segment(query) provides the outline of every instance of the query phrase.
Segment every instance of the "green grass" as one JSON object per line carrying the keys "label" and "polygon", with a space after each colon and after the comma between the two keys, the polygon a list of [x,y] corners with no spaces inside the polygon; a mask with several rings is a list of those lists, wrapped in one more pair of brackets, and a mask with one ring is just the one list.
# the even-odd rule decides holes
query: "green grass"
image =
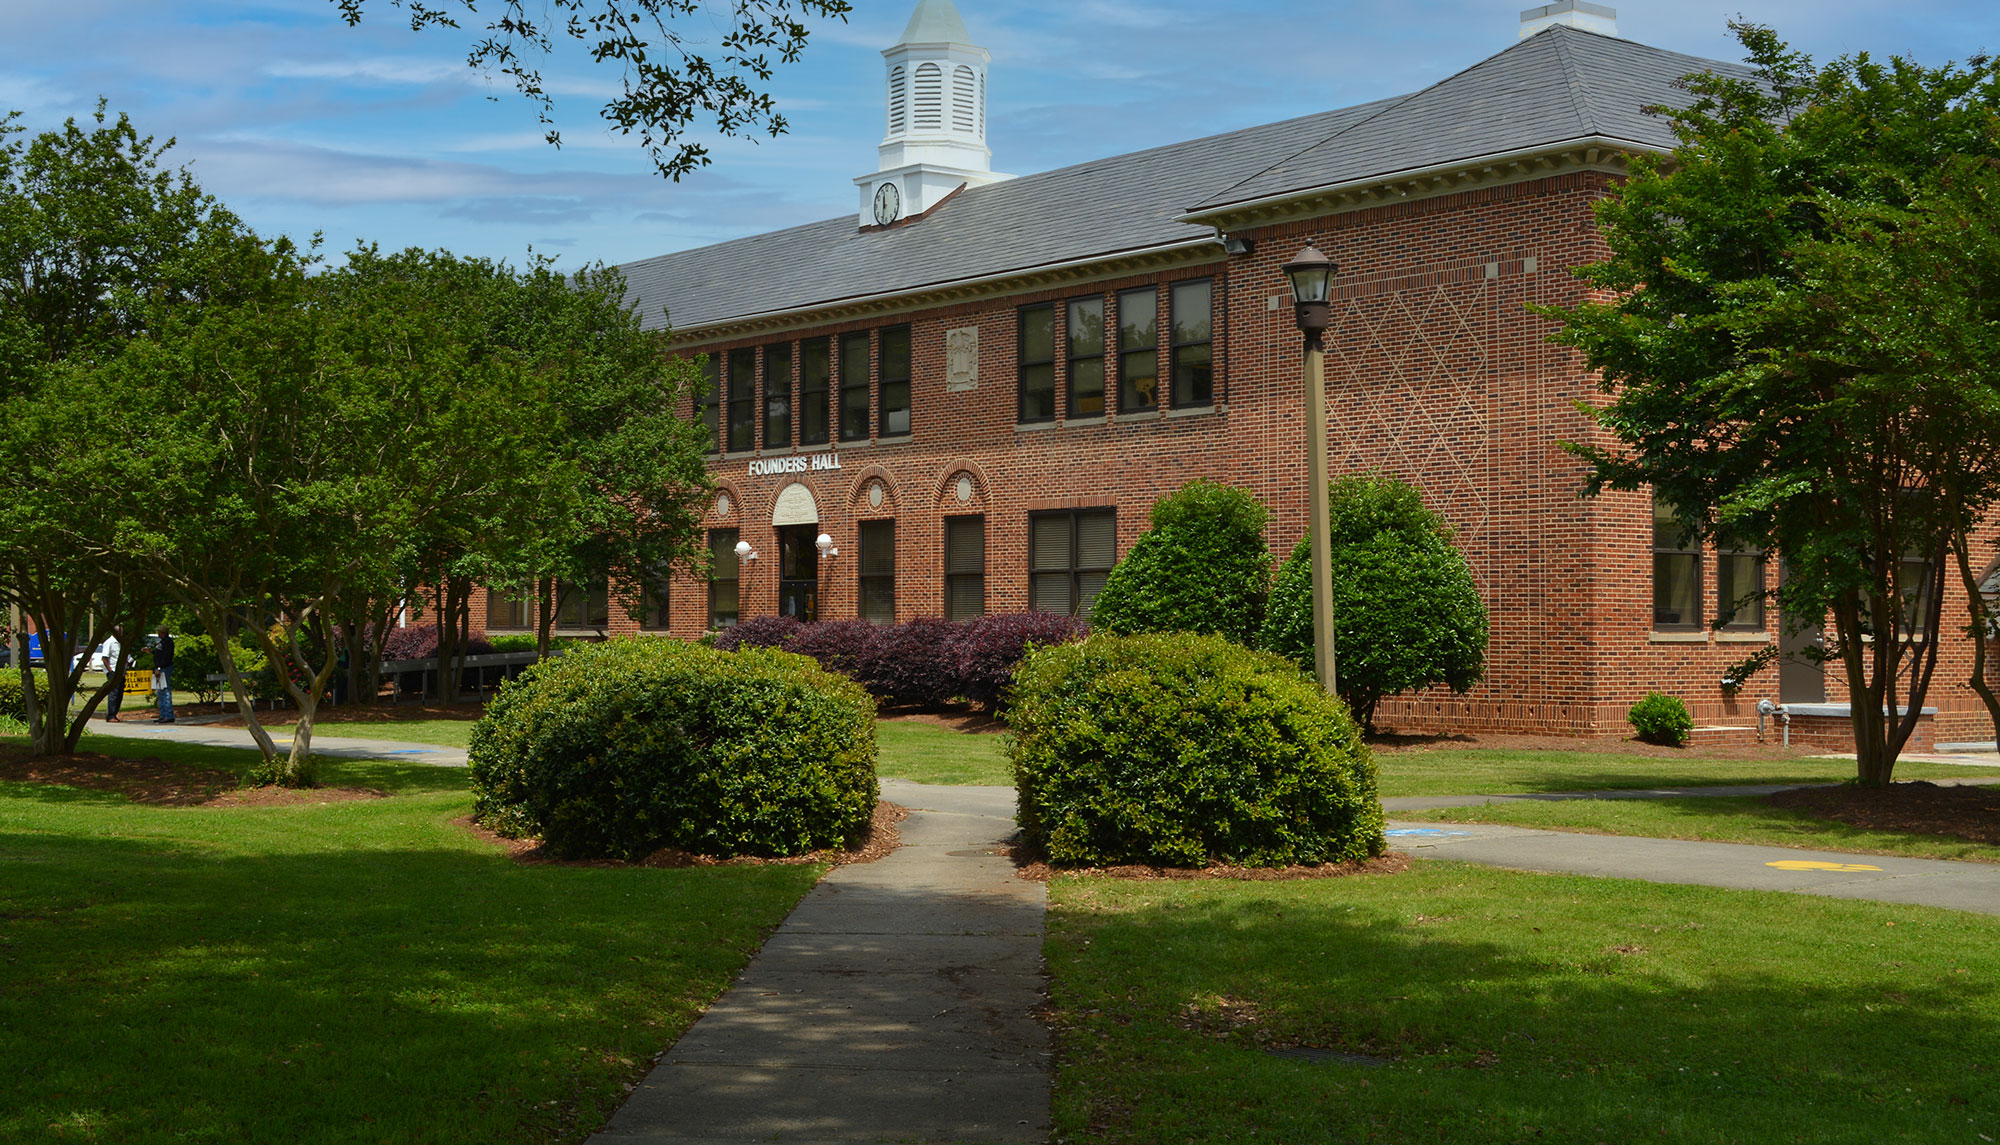
{"label": "green grass", "polygon": [[[327,761],[326,782],[396,791],[392,799],[279,807],[181,809],[140,806],[105,792],[0,782],[0,1106],[0,1141],[577,1142],[600,1125],[651,1063],[722,989],[819,874],[818,867],[732,867],[665,870],[521,866],[453,823],[470,808],[465,771],[396,763]],[[255,753],[93,737],[88,749],[241,770]]]}
{"label": "green grass", "polygon": [[961,785],[1012,785],[1013,777],[1000,734],[958,732],[945,727],[913,721],[877,721],[878,774],[929,784]]}
{"label": "green grass", "polygon": [[[464,748],[469,746],[470,735],[476,721],[462,720],[407,720],[403,721],[345,721],[315,722],[314,735],[408,742]],[[274,735],[289,741],[290,730],[289,726],[272,729]]]}
{"label": "green grass", "polygon": [[2000,847],[1938,836],[1859,828],[1796,810],[1774,807],[1757,797],[1692,797],[1655,800],[1579,800],[1555,802],[1517,802],[1482,806],[1393,813],[1392,818],[1427,821],[1502,824],[1634,836],[1732,842],[1930,858],[2000,862]]}
{"label": "green grass", "polygon": [[[1837,782],[1854,777],[1856,764],[1850,760],[1776,756],[1754,760],[1709,758],[1697,755],[1664,757],[1611,752],[1441,748],[1437,749],[1375,753],[1382,797],[1464,794],[1533,793],[1685,786]],[[2000,775],[2000,769],[1905,761],[1896,766],[1898,779]]]}
{"label": "green grass", "polygon": [[[2000,1132],[2000,917],[1816,897],[1518,873],[1423,861],[1405,875],[1275,883],[1126,881],[1072,876],[1053,881],[1047,952],[1059,1028],[1054,1110],[1060,1139],[1081,1142],[1799,1142],[1970,1141]],[[1305,1045],[1390,1058],[1386,1068],[1283,1060],[1261,1051],[1265,1045]]]}

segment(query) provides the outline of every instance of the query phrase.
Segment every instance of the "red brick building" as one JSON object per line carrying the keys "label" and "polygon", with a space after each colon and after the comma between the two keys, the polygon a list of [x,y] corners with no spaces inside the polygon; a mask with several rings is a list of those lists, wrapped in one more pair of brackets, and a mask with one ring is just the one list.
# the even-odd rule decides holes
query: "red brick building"
{"label": "red brick building", "polygon": [[[901,42],[885,52],[886,134],[877,171],[858,178],[860,214],[636,262],[623,268],[642,308],[668,315],[682,350],[709,356],[716,400],[698,412],[717,427],[711,534],[719,580],[673,584],[664,610],[640,619],[581,595],[565,627],[694,635],[738,618],[779,613],[887,619],[1045,608],[1085,612],[1107,569],[1144,529],[1152,501],[1198,476],[1250,487],[1273,506],[1272,549],[1287,554],[1306,529],[1300,339],[1280,265],[1311,243],[1340,263],[1327,362],[1334,474],[1383,469],[1411,480],[1455,527],[1492,617],[1488,680],[1468,695],[1426,694],[1385,701],[1378,718],[1389,725],[1623,735],[1626,708],[1653,687],[1686,699],[1701,723],[1753,723],[1758,699],[1840,700],[1839,687],[1799,660],[1726,697],[1724,669],[1781,635],[1777,617],[1751,607],[1717,628],[1721,609],[1773,573],[1757,554],[1677,553],[1644,494],[1580,499],[1581,467],[1559,447],[1593,432],[1574,404],[1595,394],[1594,379],[1525,306],[1580,298],[1569,269],[1603,254],[1591,211],[1633,154],[1670,148],[1668,125],[1639,109],[1686,98],[1672,82],[1691,71],[1742,69],[1617,39],[1610,10],[1573,0],[1525,13],[1520,41],[1414,94],[1014,179],[990,173],[984,140],[986,59],[947,0],[922,0]],[[1937,739],[1991,736],[1955,647],[1936,675]],[[741,540],[757,555],[739,566],[731,550]]]}

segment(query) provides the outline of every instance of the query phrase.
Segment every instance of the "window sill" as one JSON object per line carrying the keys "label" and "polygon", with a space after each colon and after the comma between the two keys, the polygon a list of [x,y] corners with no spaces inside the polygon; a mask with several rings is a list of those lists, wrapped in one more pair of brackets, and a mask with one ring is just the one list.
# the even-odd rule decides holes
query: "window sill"
{"label": "window sill", "polygon": [[868,438],[856,438],[854,439],[844,439],[838,442],[833,448],[837,450],[863,448],[868,446],[873,442]]}
{"label": "window sill", "polygon": [[1162,416],[1158,410],[1144,412],[1128,413],[1121,413],[1116,416],[1115,420],[1121,423],[1157,420]]}
{"label": "window sill", "polygon": [[880,436],[875,439],[875,444],[884,445],[897,445],[908,444],[913,441],[913,435],[908,433]]}
{"label": "window sill", "polygon": [[710,453],[709,457],[727,461],[749,459],[758,456],[759,451],[752,449],[751,450],[731,451],[719,455]]}
{"label": "window sill", "polygon": [[1038,422],[1017,422],[1014,429],[1018,432],[1029,432],[1055,429],[1057,424],[1054,420]]}
{"label": "window sill", "polygon": [[582,638],[591,638],[608,635],[609,629],[608,625],[602,628],[593,627],[575,628],[556,627],[551,632],[552,637]]}
{"label": "window sill", "polygon": [[1674,631],[1654,631],[1649,633],[1648,642],[1658,644],[1704,644],[1708,642],[1709,634],[1703,631],[1678,632]]}
{"label": "window sill", "polygon": [[798,447],[790,446],[767,446],[756,452],[758,456],[784,456],[798,453]]}
{"label": "window sill", "polygon": [[1108,420],[1105,415],[1093,415],[1091,416],[1066,419],[1061,424],[1066,427],[1081,427],[1098,426],[1107,424]]}
{"label": "window sill", "polygon": [[1762,631],[1732,631],[1724,630],[1716,633],[1715,640],[1719,643],[1735,643],[1739,644],[1760,643],[1769,643],[1771,638],[1768,632]]}
{"label": "window sill", "polygon": [[1165,416],[1170,418],[1215,415],[1218,411],[1218,407],[1213,404],[1207,405],[1167,409]]}

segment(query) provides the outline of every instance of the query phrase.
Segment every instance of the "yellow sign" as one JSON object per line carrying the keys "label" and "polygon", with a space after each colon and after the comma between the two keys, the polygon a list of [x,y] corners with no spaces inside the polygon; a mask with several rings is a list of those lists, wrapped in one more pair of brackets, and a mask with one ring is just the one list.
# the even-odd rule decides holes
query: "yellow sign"
{"label": "yellow sign", "polygon": [[151,694],[151,672],[132,670],[125,674],[123,694],[127,696],[145,696]]}
{"label": "yellow sign", "polygon": [[1782,860],[1768,862],[1764,865],[1782,870],[1851,872],[1868,871],[1883,871],[1882,867],[1865,864],[1849,864],[1811,860]]}

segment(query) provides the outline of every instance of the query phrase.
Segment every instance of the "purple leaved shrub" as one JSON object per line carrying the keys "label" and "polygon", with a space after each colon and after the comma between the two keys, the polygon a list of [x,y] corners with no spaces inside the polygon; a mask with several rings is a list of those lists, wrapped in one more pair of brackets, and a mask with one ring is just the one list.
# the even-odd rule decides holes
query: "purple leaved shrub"
{"label": "purple leaved shrub", "polygon": [[862,683],[873,693],[892,704],[929,708],[945,705],[960,693],[956,647],[964,630],[961,625],[937,617],[921,617],[881,630],[881,640],[873,671]]}
{"label": "purple leaved shrub", "polygon": [[1056,645],[1078,640],[1087,634],[1087,624],[1076,618],[1052,612],[990,614],[963,623],[954,646],[954,672],[958,694],[994,712],[1005,706],[1014,671],[1029,646]]}
{"label": "purple leaved shrub", "polygon": [[858,619],[804,623],[784,646],[786,650],[812,657],[825,669],[842,673],[867,687],[877,673],[885,629],[869,621]]}
{"label": "purple leaved shrub", "polygon": [[[438,654],[439,634],[435,623],[389,629],[381,655],[384,660],[415,660],[432,658]],[[468,656],[492,653],[493,649],[486,639],[483,630],[473,628],[460,643],[461,652]]]}
{"label": "purple leaved shrub", "polygon": [[720,651],[733,651],[743,647],[772,647],[785,648],[788,641],[806,625],[795,618],[787,616],[760,616],[746,619],[719,632],[713,646]]}

